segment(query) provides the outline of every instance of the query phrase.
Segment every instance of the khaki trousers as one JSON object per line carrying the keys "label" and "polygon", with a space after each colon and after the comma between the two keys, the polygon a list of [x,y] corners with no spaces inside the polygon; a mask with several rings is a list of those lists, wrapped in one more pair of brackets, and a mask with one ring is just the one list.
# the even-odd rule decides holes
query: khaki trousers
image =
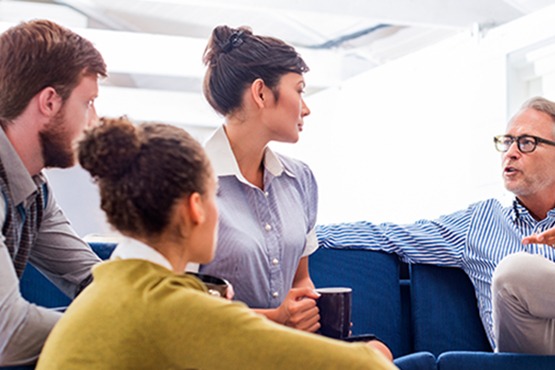
{"label": "khaki trousers", "polygon": [[555,263],[539,255],[533,255],[522,251],[508,256],[501,261],[494,272],[492,288],[494,334],[498,352],[517,352],[535,354],[555,354]]}

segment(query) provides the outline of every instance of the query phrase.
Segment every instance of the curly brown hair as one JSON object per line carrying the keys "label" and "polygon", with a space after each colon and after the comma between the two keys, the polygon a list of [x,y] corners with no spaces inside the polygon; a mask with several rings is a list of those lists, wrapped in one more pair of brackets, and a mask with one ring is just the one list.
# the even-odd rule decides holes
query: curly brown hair
{"label": "curly brown hair", "polygon": [[88,171],[98,184],[101,198],[101,208],[105,211],[109,223],[123,234],[138,235],[159,235],[168,226],[174,203],[185,195],[197,192],[203,195],[207,190],[208,180],[212,173],[209,161],[201,145],[184,130],[174,126],[160,123],[144,123],[136,126],[126,118],[122,117],[117,119],[101,118],[100,125],[87,131],[78,146],[78,156],[81,166]]}

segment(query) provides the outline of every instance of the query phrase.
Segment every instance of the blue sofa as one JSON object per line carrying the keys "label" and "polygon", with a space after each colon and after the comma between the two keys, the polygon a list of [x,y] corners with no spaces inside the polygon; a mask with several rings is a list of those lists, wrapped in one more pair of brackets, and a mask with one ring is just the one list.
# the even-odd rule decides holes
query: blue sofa
{"label": "blue sofa", "polygon": [[416,264],[410,265],[400,262],[396,256],[378,251],[343,249],[320,249],[311,256],[309,265],[312,278],[317,287],[332,286],[348,286],[353,288],[353,334],[374,333],[388,345],[396,359],[395,363],[402,369],[476,370],[481,369],[495,370],[528,369],[540,370],[555,369],[555,356],[543,356],[509,353],[493,353],[480,320],[473,287],[467,275],[461,269]]}
{"label": "blue sofa", "polygon": [[[311,255],[309,265],[312,278],[317,287],[336,286],[347,286],[353,288],[353,335],[372,333],[376,335],[389,346],[395,358],[396,365],[403,370],[474,370],[481,369],[496,370],[529,369],[540,370],[555,369],[555,356],[542,356],[508,353],[493,353],[479,318],[473,287],[465,273],[458,269],[424,265],[408,265],[399,261],[395,255],[374,251],[343,249],[321,249]],[[22,278],[21,289],[23,296],[28,300],[47,307],[63,307],[70,303],[69,299],[55,287],[38,271],[29,265]],[[107,259],[115,247],[114,243],[91,243],[92,249],[103,259]],[[29,370],[34,366],[0,368],[0,369]]]}

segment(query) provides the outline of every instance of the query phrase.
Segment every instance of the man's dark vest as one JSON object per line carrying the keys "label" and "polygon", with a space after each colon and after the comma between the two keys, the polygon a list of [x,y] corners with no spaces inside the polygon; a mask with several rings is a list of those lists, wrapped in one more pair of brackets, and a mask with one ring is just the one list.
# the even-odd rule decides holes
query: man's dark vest
{"label": "man's dark vest", "polygon": [[[4,223],[2,226],[2,234],[5,238],[5,243],[13,262],[18,277],[21,277],[29,258],[30,252],[36,240],[43,214],[46,196],[46,186],[39,187],[38,193],[30,203],[26,211],[21,204],[18,208],[14,203],[9,188],[9,184],[4,167],[0,160],[0,190],[4,198],[6,205],[6,211]],[[18,212],[24,221],[23,227],[18,221]]]}

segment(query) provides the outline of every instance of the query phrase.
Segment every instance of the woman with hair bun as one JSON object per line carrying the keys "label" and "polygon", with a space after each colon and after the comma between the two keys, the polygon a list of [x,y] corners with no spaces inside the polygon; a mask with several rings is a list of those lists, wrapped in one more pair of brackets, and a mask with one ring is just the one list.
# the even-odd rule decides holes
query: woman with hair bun
{"label": "woman with hair bun", "polygon": [[204,145],[214,167],[219,184],[217,200],[220,213],[218,247],[214,262],[199,267],[201,272],[225,278],[233,284],[236,298],[278,323],[311,332],[319,330],[319,315],[315,300],[319,297],[309,276],[308,256],[318,248],[314,229],[317,213],[317,185],[312,172],[306,164],[274,152],[267,146],[271,141],[297,143],[306,116],[311,113],[303,98],[305,83],[303,74],[310,69],[293,47],[276,38],[256,35],[247,27],[233,28],[218,25],[213,31],[205,51],[203,60],[207,67],[204,83],[204,95],[214,110],[224,117],[224,123]]}
{"label": "woman with hair bun", "polygon": [[37,366],[37,370],[50,369],[268,369],[391,369],[396,368],[379,351],[366,344],[341,342],[278,325],[255,313],[243,304],[211,296],[206,287],[196,276],[182,273],[187,262],[206,263],[212,259],[214,253],[218,214],[215,200],[216,180],[203,148],[183,130],[169,125],[151,123],[135,126],[124,118],[114,120],[102,119],[101,125],[89,131],[80,143],[78,154],[80,163],[95,179],[100,189],[101,205],[111,225],[126,237],[117,247],[111,260],[97,265],[93,270],[94,281],[69,307],[48,338]]}

